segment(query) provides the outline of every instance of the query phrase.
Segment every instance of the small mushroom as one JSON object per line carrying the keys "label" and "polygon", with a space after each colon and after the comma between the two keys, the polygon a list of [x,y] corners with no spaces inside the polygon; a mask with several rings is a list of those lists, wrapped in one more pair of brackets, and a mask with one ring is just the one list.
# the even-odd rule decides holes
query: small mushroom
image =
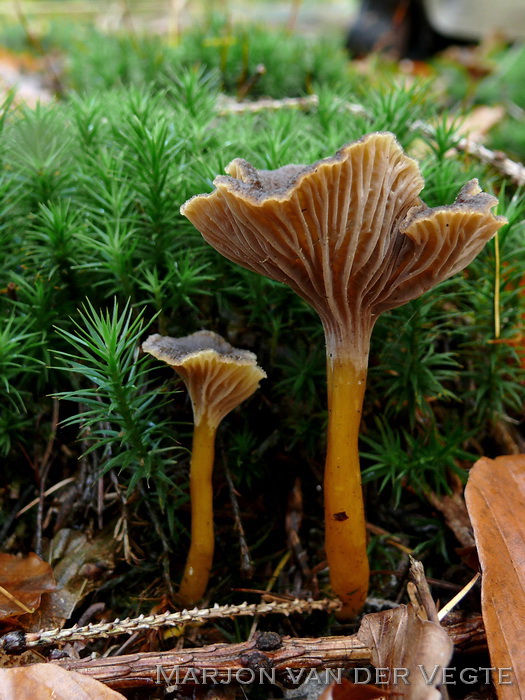
{"label": "small mushroom", "polygon": [[143,350],[172,366],[183,380],[190,394],[194,417],[194,430],[190,470],[191,524],[191,544],[179,592],[181,598],[187,606],[201,599],[206,591],[213,559],[214,546],[212,473],[213,469],[215,437],[218,426],[226,415],[253,394],[266,374],[257,364],[257,357],[251,352],[234,348],[220,336],[210,331],[200,331],[181,338],[173,338],[156,334],[149,337],[143,344]]}
{"label": "small mushroom", "polygon": [[342,618],[356,616],[367,596],[369,574],[358,450],[358,434],[365,388],[371,332],[379,314],[408,302],[467,266],[506,220],[491,213],[498,199],[481,191],[475,179],[463,186],[454,204],[430,209],[418,196],[424,184],[417,162],[406,156],[392,133],[373,133],[343,147],[335,155],[308,166],[290,164],[274,171],[258,170],[244,160],[236,159],[225,169],[229,176],[218,176],[215,180],[213,193],[192,197],[180,209],[217,251],[241,266],[287,284],[317,311],[323,323],[326,339],[329,419],[324,489],[325,505],[325,543],[332,587],[343,602]]}

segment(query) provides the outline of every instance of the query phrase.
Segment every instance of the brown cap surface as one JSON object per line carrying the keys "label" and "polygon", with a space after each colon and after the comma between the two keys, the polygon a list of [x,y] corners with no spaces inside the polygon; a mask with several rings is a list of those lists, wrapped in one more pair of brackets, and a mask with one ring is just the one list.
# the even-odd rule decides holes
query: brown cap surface
{"label": "brown cap surface", "polygon": [[391,133],[373,133],[343,147],[332,157],[321,160],[309,166],[289,165],[274,171],[258,170],[244,160],[236,159],[227,168],[228,176],[218,176],[214,182],[216,189],[210,194],[193,197],[181,207],[181,211],[216,250],[232,261],[290,286],[317,310],[326,328],[341,337],[360,324],[371,326],[378,313],[403,304],[465,267],[506,221],[503,217],[495,217],[490,210],[498,201],[492,196],[481,192],[475,180],[463,187],[454,205],[428,209],[419,197],[424,182],[417,163],[406,155]]}
{"label": "brown cap surface", "polygon": [[257,359],[255,354],[246,350],[240,350],[233,347],[219,335],[210,331],[200,331],[179,339],[157,334],[152,335],[141,345],[144,351],[174,367],[187,386],[193,406],[195,424],[199,424],[205,416],[211,427],[217,427],[227,414],[255,392],[259,385],[260,380],[265,378],[266,374],[257,364]]}

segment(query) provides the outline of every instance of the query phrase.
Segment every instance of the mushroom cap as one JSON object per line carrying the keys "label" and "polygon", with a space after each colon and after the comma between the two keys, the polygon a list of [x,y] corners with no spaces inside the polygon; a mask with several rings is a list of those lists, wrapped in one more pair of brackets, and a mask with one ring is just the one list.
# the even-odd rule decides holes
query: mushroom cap
{"label": "mushroom cap", "polygon": [[490,210],[498,203],[496,198],[481,191],[475,179],[464,186],[454,204],[430,209],[419,198],[424,182],[417,162],[407,156],[391,133],[373,133],[342,147],[335,155],[308,166],[288,165],[273,171],[258,170],[242,159],[233,160],[226,169],[229,176],[217,176],[213,193],[193,197],[181,207],[181,213],[187,217],[218,252],[244,267],[289,285],[318,311],[327,331],[349,338],[349,331],[364,323],[370,327],[379,313],[408,302],[468,265],[486,243],[507,220],[503,217],[495,217]]}
{"label": "mushroom cap", "polygon": [[219,335],[210,331],[203,330],[181,338],[174,338],[157,334],[149,336],[142,346],[144,351],[174,367],[187,386],[192,403],[195,423],[197,426],[204,417],[212,428],[216,428],[227,414],[255,392],[259,385],[260,380],[266,378],[266,374],[257,364],[256,355],[250,351],[236,349]]}

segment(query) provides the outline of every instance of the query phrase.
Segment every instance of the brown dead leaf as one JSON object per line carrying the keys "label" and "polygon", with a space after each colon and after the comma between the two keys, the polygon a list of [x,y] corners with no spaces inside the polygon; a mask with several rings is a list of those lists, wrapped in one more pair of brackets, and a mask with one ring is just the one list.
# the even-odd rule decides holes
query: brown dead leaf
{"label": "brown dead leaf", "polygon": [[462,547],[470,547],[474,545],[474,539],[472,533],[472,529],[465,504],[463,492],[463,485],[458,478],[454,481],[452,493],[448,495],[439,494],[429,491],[425,494],[431,505],[442,513],[445,517],[446,523],[451,530]]}
{"label": "brown dead leaf", "polygon": [[461,547],[455,548],[455,551],[461,559],[464,564],[471,569],[476,572],[480,572],[480,567],[478,553],[477,549],[475,545],[467,547]]}
{"label": "brown dead leaf", "polygon": [[0,670],[0,700],[69,700],[73,699],[78,700],[125,700],[124,696],[94,679],[76,672],[66,670],[53,664],[36,664],[29,666]]}
{"label": "brown dead leaf", "polygon": [[523,623],[525,613],[525,454],[499,457],[494,460],[484,457],[477,461],[471,470],[465,492],[466,503],[474,530],[482,572],[482,611],[492,666],[498,669],[513,669],[506,681],[512,684],[502,684],[496,675],[494,679],[499,699],[514,700],[525,697],[525,647],[523,643]]}
{"label": "brown dead leaf", "polygon": [[472,79],[477,80],[481,79],[491,74],[495,67],[493,62],[488,59],[489,49],[481,45],[473,47],[452,45],[440,53],[441,57],[464,68]]}
{"label": "brown dead leaf", "polygon": [[[385,672],[382,678],[388,679],[386,686],[396,697],[405,700],[437,700],[442,697],[436,687],[442,680],[441,669],[447,666],[453,652],[453,645],[446,632],[439,623],[421,619],[416,615],[413,605],[402,605],[394,609],[364,616],[357,636],[364,644],[372,649],[372,663],[376,668],[376,674],[380,669]],[[406,681],[395,673],[395,669],[407,670]]]}
{"label": "brown dead leaf", "polygon": [[465,118],[459,126],[458,131],[460,135],[479,143],[483,143],[489,131],[503,120],[506,116],[506,112],[503,106],[499,105],[492,106],[482,105],[473,109]]}
{"label": "brown dead leaf", "polygon": [[376,686],[367,684],[361,685],[355,684],[346,679],[342,679],[341,683],[334,682],[327,688],[323,692],[319,697],[319,700],[379,700],[390,695],[390,691],[385,691]]}
{"label": "brown dead leaf", "polygon": [[36,553],[31,553],[25,557],[18,557],[10,554],[0,553],[0,585],[10,595],[7,595],[0,591],[0,619],[11,616],[17,616],[27,613],[27,608],[33,609],[38,608],[43,592],[55,591],[57,587],[51,566],[40,558]]}
{"label": "brown dead leaf", "polygon": [[63,528],[55,536],[50,545],[50,556],[59,589],[43,595],[39,609],[33,613],[18,617],[20,623],[25,631],[36,631],[46,628],[62,627],[80,601],[89,593],[97,588],[107,577],[114,567],[115,544],[112,530],[109,529],[98,534],[96,538],[89,540],[84,533]]}

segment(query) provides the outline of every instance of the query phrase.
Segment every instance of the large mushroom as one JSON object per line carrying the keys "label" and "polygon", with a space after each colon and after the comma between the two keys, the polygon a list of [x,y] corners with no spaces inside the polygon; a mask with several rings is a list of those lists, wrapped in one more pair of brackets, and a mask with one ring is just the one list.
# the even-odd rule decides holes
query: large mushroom
{"label": "large mushroom", "polygon": [[213,469],[216,431],[224,417],[246,399],[253,394],[266,374],[257,364],[257,357],[251,352],[234,348],[219,335],[209,331],[200,331],[180,339],[154,334],[143,343],[143,350],[173,367],[182,378],[189,392],[193,408],[194,428],[190,470],[191,521],[191,542],[179,594],[185,605],[193,604],[203,597],[207,587],[213,559],[214,545],[212,473]]}
{"label": "large mushroom", "polygon": [[481,191],[475,179],[463,186],[454,204],[431,209],[419,198],[424,182],[417,162],[406,156],[392,133],[372,133],[340,149],[335,155],[308,166],[290,164],[274,171],[258,170],[242,159],[233,160],[226,169],[229,176],[217,176],[213,193],[195,196],[182,205],[181,211],[219,253],[242,266],[290,286],[317,311],[323,323],[326,339],[329,421],[324,487],[325,509],[325,544],[333,591],[343,600],[342,618],[351,618],[359,612],[367,595],[369,574],[358,449],[358,433],[365,387],[371,332],[379,314],[408,302],[467,266],[506,220],[491,213],[498,199]]}

